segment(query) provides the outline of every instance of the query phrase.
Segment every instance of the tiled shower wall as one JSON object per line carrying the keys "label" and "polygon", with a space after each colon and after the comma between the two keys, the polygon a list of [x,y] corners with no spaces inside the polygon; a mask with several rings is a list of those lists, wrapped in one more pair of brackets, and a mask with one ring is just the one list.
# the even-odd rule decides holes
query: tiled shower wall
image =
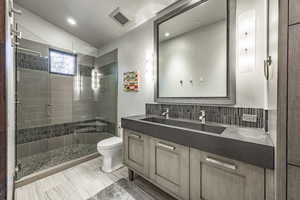
{"label": "tiled shower wall", "polygon": [[[18,53],[17,57],[18,77],[17,91],[18,95],[18,128],[28,128],[53,124],[58,124],[71,122],[75,121],[95,119],[97,113],[95,109],[96,101],[95,101],[91,87],[91,70],[93,66],[92,60],[88,63],[80,63],[81,60],[87,60],[81,58],[88,57],[83,55],[78,55],[80,73],[82,73],[79,80],[77,80],[75,76],[66,76],[48,73],[48,58],[41,57],[24,53]],[[80,81],[80,85],[79,88],[74,87],[78,84],[76,81]]]}
{"label": "tiled shower wall", "polygon": [[21,46],[32,50],[41,52],[41,55],[33,54],[22,50],[17,52],[17,94],[18,98],[17,111],[17,157],[18,161],[21,165],[21,169],[17,176],[20,178],[48,167],[96,152],[97,143],[103,139],[112,136],[115,132],[115,124],[102,118],[98,119],[101,111],[95,106],[104,100],[96,96],[91,86],[91,72],[94,67],[95,58],[90,56],[79,54],[77,58],[78,67],[76,76],[68,76],[49,73],[49,46],[42,44],[26,40],[21,40]]}
{"label": "tiled shower wall", "polygon": [[[178,118],[194,120],[198,120],[200,115],[201,110],[206,110],[206,121],[213,122],[226,124],[235,125],[243,127],[266,128],[267,113],[264,109],[254,108],[229,107],[221,106],[208,106],[198,105],[176,104],[146,104],[146,114],[160,115],[164,111],[169,107],[169,116],[174,118]],[[249,114],[258,116],[256,122],[247,122],[242,120],[243,114]]]}
{"label": "tiled shower wall", "polygon": [[118,83],[118,54],[117,50],[113,50],[115,51],[110,52],[95,59],[95,67],[101,75],[100,82],[100,88],[97,90],[96,95],[97,99],[97,103],[96,107],[99,119],[103,119],[111,124],[111,128],[113,128],[117,131],[116,129],[117,125],[117,109]]}
{"label": "tiled shower wall", "polygon": [[89,123],[95,123],[95,125],[89,125],[85,131],[86,132],[94,131],[95,132],[110,132],[108,124],[104,122],[99,122],[103,124],[102,126],[96,126],[97,120],[89,120],[87,121],[81,121],[69,123],[60,124],[45,126],[37,127],[33,128],[19,129],[17,132],[18,135],[17,140],[17,144],[23,144],[37,141],[45,139],[53,138],[67,135],[74,134],[79,128],[82,124]]}

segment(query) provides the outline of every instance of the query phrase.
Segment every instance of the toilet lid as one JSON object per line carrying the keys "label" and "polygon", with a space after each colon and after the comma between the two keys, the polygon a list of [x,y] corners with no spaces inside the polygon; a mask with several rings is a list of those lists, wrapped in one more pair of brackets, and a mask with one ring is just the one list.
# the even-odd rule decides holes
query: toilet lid
{"label": "toilet lid", "polygon": [[107,149],[112,148],[118,146],[120,146],[122,143],[122,138],[118,137],[110,137],[112,138],[105,139],[99,142],[98,142],[97,146],[99,147],[97,148],[103,149]]}

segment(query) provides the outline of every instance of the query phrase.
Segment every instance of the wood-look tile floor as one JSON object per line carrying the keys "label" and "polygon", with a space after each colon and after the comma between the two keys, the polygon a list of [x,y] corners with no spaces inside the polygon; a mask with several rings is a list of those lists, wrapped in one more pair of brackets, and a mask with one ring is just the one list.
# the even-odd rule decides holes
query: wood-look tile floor
{"label": "wood-look tile floor", "polygon": [[103,189],[116,182],[122,178],[128,178],[128,172],[126,166],[112,173],[105,173],[100,170],[100,167],[102,162],[100,158],[97,158],[81,164],[58,173],[45,178],[24,186],[16,189],[15,194],[15,200],[85,200],[93,196]]}

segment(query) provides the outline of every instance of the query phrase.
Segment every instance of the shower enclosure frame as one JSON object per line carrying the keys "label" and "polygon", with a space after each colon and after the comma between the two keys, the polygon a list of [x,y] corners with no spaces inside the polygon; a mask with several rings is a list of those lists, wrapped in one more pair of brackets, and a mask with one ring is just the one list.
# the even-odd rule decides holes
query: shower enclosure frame
{"label": "shower enclosure frame", "polygon": [[[48,176],[86,161],[95,158],[99,156],[97,152],[89,155],[74,159],[44,170],[33,173],[24,177],[20,180],[17,179],[17,176],[15,176],[15,187],[19,187]],[[51,94],[51,83],[50,77],[53,73],[53,75],[61,75],[69,77],[76,77],[78,70],[78,55],[74,55],[76,56],[75,60],[76,62],[75,66],[77,66],[75,70],[75,75],[69,75],[51,72],[50,67],[50,56],[48,58],[48,68],[47,72],[49,77],[48,78],[49,84],[47,89]],[[116,125],[115,129],[117,134],[118,128],[117,120],[118,116],[117,112],[118,108],[118,64],[117,66],[118,61],[116,59],[116,73],[115,71],[116,80]],[[17,142],[18,136],[17,132],[19,128],[17,122],[15,124],[15,140],[16,142],[15,153],[16,171],[20,170],[23,167],[18,163]],[[20,74],[18,76],[17,63],[17,55],[19,50],[17,47],[15,50],[15,84],[16,98],[19,92],[18,89],[18,77]],[[28,49],[22,48],[22,51],[29,51],[27,52],[42,56],[42,52],[35,51]],[[48,54],[50,55],[50,50],[52,50],[68,54],[67,52],[59,50],[48,45]],[[20,117],[17,113],[19,101],[16,101],[15,107],[16,111],[16,122],[18,117]],[[50,93],[48,99],[49,99],[48,103],[51,104],[51,95]],[[71,56],[75,54],[70,53]],[[51,116],[49,119],[51,120]]]}

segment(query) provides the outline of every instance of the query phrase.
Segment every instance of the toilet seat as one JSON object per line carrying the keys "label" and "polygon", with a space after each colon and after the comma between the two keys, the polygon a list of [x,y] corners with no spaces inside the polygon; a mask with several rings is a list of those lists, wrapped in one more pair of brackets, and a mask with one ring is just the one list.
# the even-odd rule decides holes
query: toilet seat
{"label": "toilet seat", "polygon": [[120,146],[121,148],[122,144],[122,138],[118,137],[110,137],[112,138],[105,139],[99,142],[98,143],[97,145],[98,149],[102,149],[102,150],[115,148]]}

